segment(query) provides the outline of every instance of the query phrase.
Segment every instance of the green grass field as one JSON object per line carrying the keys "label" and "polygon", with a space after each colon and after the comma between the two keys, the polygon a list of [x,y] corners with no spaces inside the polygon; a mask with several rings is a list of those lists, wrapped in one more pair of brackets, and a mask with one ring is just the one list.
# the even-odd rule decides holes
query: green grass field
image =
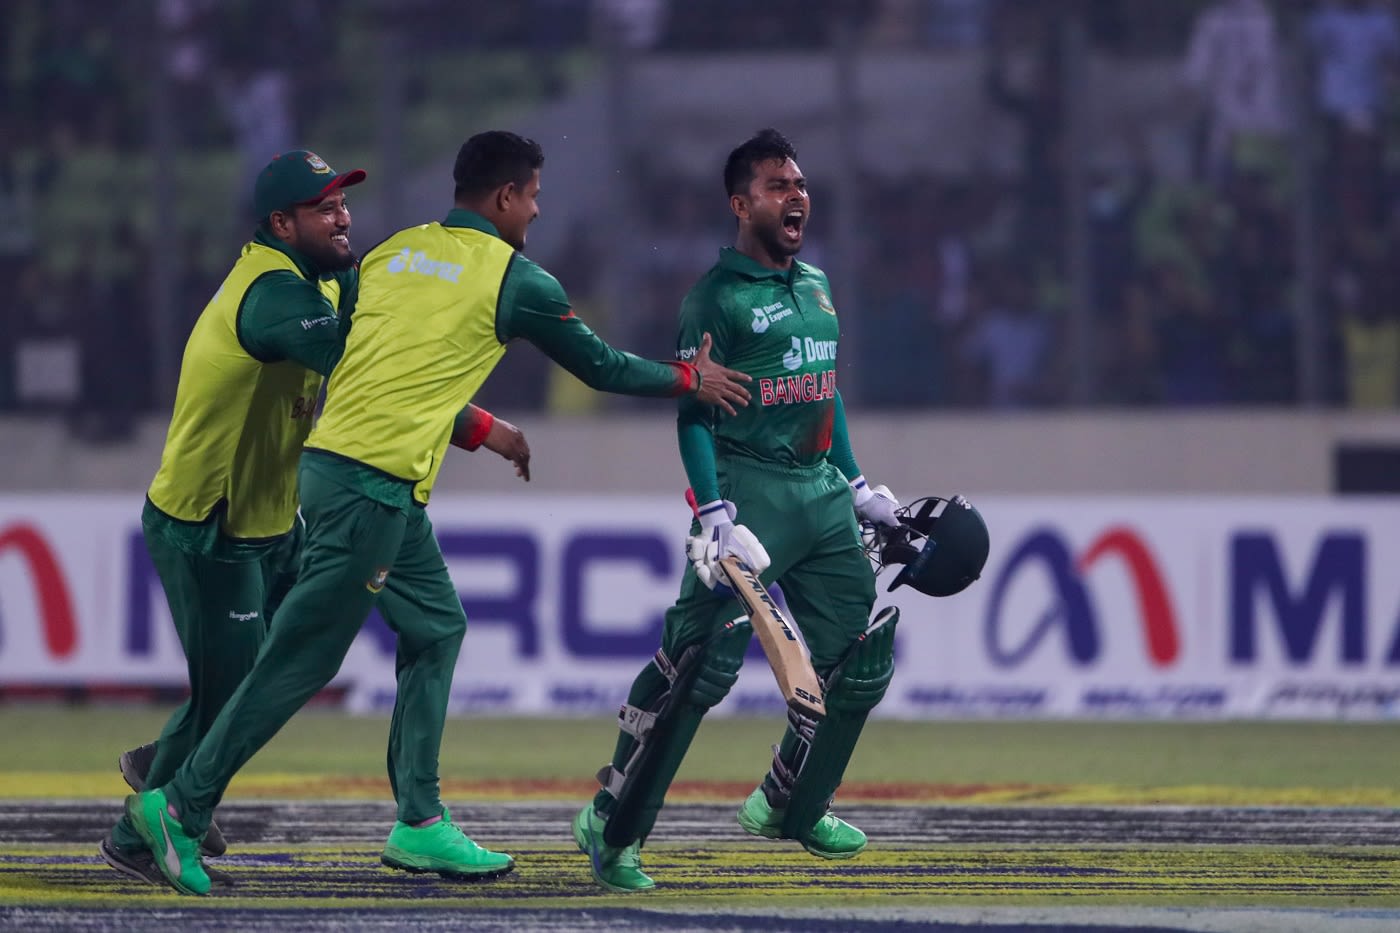
{"label": "green grass field", "polygon": [[[612,896],[596,886],[566,830],[572,813],[597,788],[592,775],[610,753],[616,730],[609,716],[561,720],[455,718],[448,722],[440,764],[444,797],[487,842],[518,856],[518,870],[499,883],[467,886],[383,870],[377,855],[393,807],[383,769],[388,720],[313,708],[298,715],[236,778],[220,810],[238,841],[224,865],[240,879],[235,895],[199,901],[201,922],[250,930],[391,928],[411,906],[418,930],[455,929],[465,909],[482,929],[569,928],[602,909],[608,929],[636,932],[713,911],[720,929],[835,931],[855,922],[871,930],[932,923],[961,908],[963,921],[937,929],[962,930],[1034,915],[1026,930],[1088,930],[1065,919],[1083,916],[1114,929],[1241,931],[1386,930],[1400,928],[1400,847],[1393,812],[1400,812],[1400,724],[1314,722],[871,722],[838,797],[837,807],[871,832],[872,846],[854,863],[822,863],[794,844],[754,840],[736,829],[732,809],[767,769],[780,720],[715,718],[704,724],[667,801],[670,822],[648,845],[645,864],[662,886],[641,900]],[[118,875],[97,859],[94,846],[124,795],[116,756],[156,736],[169,710],[10,704],[0,708],[0,926],[13,922],[29,929],[149,930],[154,919],[190,928],[189,900]]]}
{"label": "green grass field", "polygon": [[[869,723],[846,779],[851,783],[1004,784],[1091,785],[1130,788],[1221,787],[1245,792],[1311,788],[1345,794],[1358,791],[1400,792],[1395,763],[1400,761],[1400,724],[1313,722],[913,722],[878,720]],[[587,779],[609,755],[616,730],[608,717],[556,720],[455,718],[448,722],[439,769],[444,778],[467,781]],[[119,752],[152,739],[160,731],[165,709],[20,706],[0,707],[0,772],[111,772]],[[382,775],[388,719],[311,709],[300,714],[248,764],[246,772],[371,777]],[[775,719],[713,719],[704,724],[678,779],[694,781],[749,781],[764,772],[781,724]]]}

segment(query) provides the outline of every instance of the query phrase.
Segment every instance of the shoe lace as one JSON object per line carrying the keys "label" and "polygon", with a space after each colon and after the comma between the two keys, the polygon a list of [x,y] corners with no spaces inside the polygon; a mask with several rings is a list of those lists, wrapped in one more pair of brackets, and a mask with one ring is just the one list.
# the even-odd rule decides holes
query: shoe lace
{"label": "shoe lace", "polygon": [[615,860],[615,864],[625,867],[640,870],[641,859],[640,858],[640,842],[634,842],[618,851]]}
{"label": "shoe lace", "polygon": [[447,828],[443,832],[449,837],[453,846],[461,846],[469,849],[476,849],[480,848],[465,832],[461,827],[444,819],[441,824]]}
{"label": "shoe lace", "polygon": [[834,833],[840,830],[842,822],[834,813],[829,810],[817,821],[813,828],[814,834],[818,829],[829,833]]}

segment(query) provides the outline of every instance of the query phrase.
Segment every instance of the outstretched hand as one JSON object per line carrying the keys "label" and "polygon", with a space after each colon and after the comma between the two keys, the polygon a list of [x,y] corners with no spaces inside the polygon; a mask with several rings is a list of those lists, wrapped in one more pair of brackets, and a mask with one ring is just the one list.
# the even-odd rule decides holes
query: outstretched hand
{"label": "outstretched hand", "polygon": [[696,397],[700,402],[717,406],[730,415],[736,415],[735,405],[746,408],[751,393],[741,384],[752,381],[749,375],[726,367],[711,359],[712,337],[707,331],[703,336],[693,363],[701,375],[701,385]]}
{"label": "outstretched hand", "polygon": [[481,445],[515,464],[516,475],[528,482],[530,478],[529,463],[531,454],[529,446],[522,431],[512,424],[496,416],[486,437]]}

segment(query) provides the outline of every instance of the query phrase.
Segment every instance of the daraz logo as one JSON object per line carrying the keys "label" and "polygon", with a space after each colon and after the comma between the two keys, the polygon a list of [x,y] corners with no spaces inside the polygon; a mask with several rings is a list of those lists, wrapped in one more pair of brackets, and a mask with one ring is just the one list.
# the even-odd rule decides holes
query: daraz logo
{"label": "daraz logo", "polygon": [[386,269],[391,274],[397,274],[406,271],[422,275],[431,276],[450,282],[458,282],[463,267],[460,265],[430,258],[422,251],[414,251],[406,247],[388,261]]}
{"label": "daraz logo", "polygon": [[784,354],[782,361],[785,368],[791,371],[799,368],[803,365],[805,348],[805,360],[810,362],[829,361],[834,361],[836,357],[837,341],[816,340],[809,337],[804,339],[793,336],[791,340],[791,348]]}
{"label": "daraz logo", "polygon": [[792,314],[792,310],[785,307],[780,301],[761,307],[751,308],[754,318],[751,324],[752,331],[760,334],[766,332],[770,325]]}
{"label": "daraz logo", "polygon": [[791,347],[783,356],[782,361],[784,368],[790,371],[798,370],[802,365],[804,361],[802,349],[802,343],[799,337],[795,336],[791,338]]}

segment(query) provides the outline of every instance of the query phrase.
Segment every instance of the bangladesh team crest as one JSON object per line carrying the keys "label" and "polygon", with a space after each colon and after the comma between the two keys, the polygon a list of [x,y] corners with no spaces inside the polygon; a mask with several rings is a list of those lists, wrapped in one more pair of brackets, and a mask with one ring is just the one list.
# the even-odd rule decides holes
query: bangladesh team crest
{"label": "bangladesh team crest", "polygon": [[329,165],[318,155],[312,152],[308,152],[305,156],[305,160],[309,168],[316,174],[327,174],[331,172]]}
{"label": "bangladesh team crest", "polygon": [[829,314],[835,315],[835,309],[828,295],[822,289],[816,289],[816,296],[817,304],[821,310]]}

